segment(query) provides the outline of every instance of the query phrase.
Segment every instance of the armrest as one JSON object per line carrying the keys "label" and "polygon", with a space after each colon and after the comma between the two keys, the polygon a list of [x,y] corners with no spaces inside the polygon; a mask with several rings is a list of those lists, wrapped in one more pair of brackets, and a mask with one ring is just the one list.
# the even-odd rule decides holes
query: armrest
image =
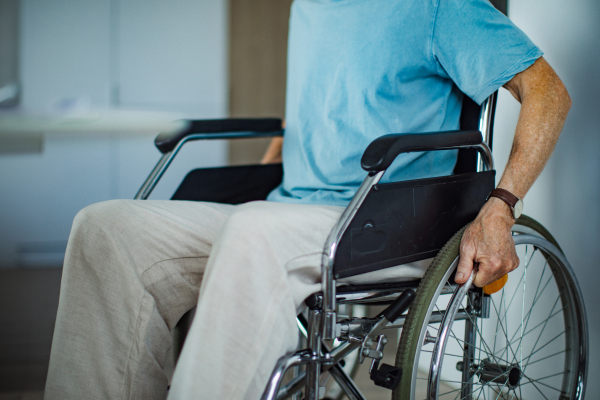
{"label": "armrest", "polygon": [[181,140],[185,139],[190,140],[192,135],[199,135],[193,139],[209,139],[242,138],[280,136],[283,134],[282,123],[281,119],[275,118],[265,118],[261,119],[226,119],[204,120],[190,120],[186,129],[182,131],[173,133],[160,133],[155,139],[155,144],[161,153],[167,153],[173,150]]}
{"label": "armrest", "polygon": [[421,134],[391,134],[380,137],[371,142],[363,154],[361,161],[361,165],[363,169],[371,173],[382,171],[387,169],[399,154],[403,153],[424,151],[443,150],[464,147],[474,147],[482,143],[482,136],[480,132],[475,130],[469,131],[455,131],[437,132]]}

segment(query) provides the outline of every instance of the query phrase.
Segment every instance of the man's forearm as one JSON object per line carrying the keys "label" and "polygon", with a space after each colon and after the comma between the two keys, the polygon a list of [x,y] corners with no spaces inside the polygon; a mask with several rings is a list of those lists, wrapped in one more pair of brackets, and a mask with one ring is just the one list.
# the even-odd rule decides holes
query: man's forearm
{"label": "man's forearm", "polygon": [[272,139],[261,161],[261,164],[267,164],[278,163],[282,162],[282,155],[283,137],[277,137]]}
{"label": "man's forearm", "polygon": [[[565,87],[549,65],[541,58],[526,70],[515,76],[505,86],[522,105],[509,160],[498,186],[521,198],[526,194],[546,164],[554,148],[570,107],[571,101]],[[477,262],[478,272],[474,282],[478,286],[485,286],[518,267],[519,261],[511,234],[511,228],[514,223],[512,212],[507,204],[498,198],[492,197],[483,207],[476,218],[466,230],[461,241],[460,260],[457,270],[456,281],[461,283],[466,281]]]}
{"label": "man's forearm", "polygon": [[521,104],[521,108],[510,155],[505,169],[498,186],[509,191],[520,198],[524,197],[546,164],[554,148],[571,105],[571,100],[562,82],[544,59],[540,58],[529,68],[516,76],[505,86]]}

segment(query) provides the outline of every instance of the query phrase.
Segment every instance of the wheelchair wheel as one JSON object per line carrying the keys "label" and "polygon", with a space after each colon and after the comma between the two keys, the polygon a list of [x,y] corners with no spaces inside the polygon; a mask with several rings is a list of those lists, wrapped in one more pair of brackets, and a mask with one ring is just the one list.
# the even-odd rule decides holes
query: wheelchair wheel
{"label": "wheelchair wheel", "polygon": [[513,235],[520,260],[520,266],[509,275],[507,284],[499,291],[491,295],[484,294],[482,289],[473,286],[468,290],[453,283],[453,275],[458,261],[459,247],[465,227],[445,245],[427,271],[418,288],[417,296],[410,309],[404,324],[395,364],[403,370],[401,382],[393,394],[393,399],[560,399],[583,399],[586,381],[588,344],[586,315],[579,286],[571,268],[552,236],[539,223],[523,215],[513,229]]}

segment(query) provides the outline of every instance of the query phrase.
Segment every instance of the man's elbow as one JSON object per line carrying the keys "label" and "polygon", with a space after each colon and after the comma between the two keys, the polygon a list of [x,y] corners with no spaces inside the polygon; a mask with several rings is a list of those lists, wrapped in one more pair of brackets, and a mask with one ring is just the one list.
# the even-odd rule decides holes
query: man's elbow
{"label": "man's elbow", "polygon": [[556,100],[559,105],[561,110],[564,110],[565,114],[569,111],[572,105],[572,100],[565,86],[557,75],[557,81],[555,85],[555,91]]}

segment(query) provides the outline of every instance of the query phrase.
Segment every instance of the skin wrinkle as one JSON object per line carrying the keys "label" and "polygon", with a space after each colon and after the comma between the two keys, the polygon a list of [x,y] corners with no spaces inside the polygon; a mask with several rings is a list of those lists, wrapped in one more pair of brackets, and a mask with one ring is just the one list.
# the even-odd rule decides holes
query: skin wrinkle
{"label": "skin wrinkle", "polygon": [[[521,107],[512,147],[507,164],[498,186],[523,199],[545,166],[555,146],[571,105],[571,100],[565,86],[548,63],[541,57],[527,69],[515,75],[504,87],[521,103]],[[459,263],[456,280],[457,284],[465,282],[470,275],[474,265],[478,263],[478,272],[474,284],[480,287],[489,284],[518,267],[519,262],[510,229],[515,223],[509,206],[501,200],[493,197],[483,207],[476,218],[466,230],[461,243]],[[281,150],[284,138],[274,138],[261,163],[281,162]]]}

